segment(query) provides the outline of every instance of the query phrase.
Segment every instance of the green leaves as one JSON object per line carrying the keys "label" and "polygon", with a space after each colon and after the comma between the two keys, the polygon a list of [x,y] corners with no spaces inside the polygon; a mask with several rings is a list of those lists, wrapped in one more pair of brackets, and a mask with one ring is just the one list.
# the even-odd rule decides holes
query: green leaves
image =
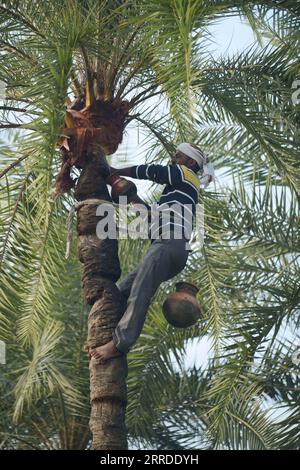
{"label": "green leaves", "polygon": [[67,401],[71,401],[73,406],[80,407],[81,402],[79,395],[64,375],[60,371],[56,364],[58,355],[57,350],[58,342],[62,340],[63,329],[60,322],[52,322],[46,325],[40,337],[35,334],[32,355],[27,364],[17,371],[20,374],[14,390],[16,400],[13,419],[17,421],[23,414],[24,405],[32,405],[32,401],[50,395],[54,395],[59,389]]}

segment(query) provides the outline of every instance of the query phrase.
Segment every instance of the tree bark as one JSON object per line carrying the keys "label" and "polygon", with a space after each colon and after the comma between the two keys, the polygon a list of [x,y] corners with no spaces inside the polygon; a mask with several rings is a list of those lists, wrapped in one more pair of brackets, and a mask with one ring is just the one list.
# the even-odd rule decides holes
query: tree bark
{"label": "tree bark", "polygon": [[[88,319],[88,330],[87,347],[93,347],[103,345],[112,339],[112,332],[124,312],[125,300],[115,284],[121,274],[118,253],[118,241],[114,239],[99,239],[96,234],[96,226],[101,217],[96,215],[97,204],[88,204],[79,208],[77,216],[78,250],[79,259],[83,266],[82,282],[84,299],[88,304],[92,305]],[[93,437],[92,449],[99,450],[127,449],[127,435],[125,423],[125,415],[127,400],[127,394],[126,379],[128,371],[126,354],[98,364],[92,359],[89,364],[91,409],[90,426]],[[95,198],[111,201],[104,179],[109,173],[108,166],[103,151],[88,155],[87,162],[79,178],[74,195],[78,201]]]}

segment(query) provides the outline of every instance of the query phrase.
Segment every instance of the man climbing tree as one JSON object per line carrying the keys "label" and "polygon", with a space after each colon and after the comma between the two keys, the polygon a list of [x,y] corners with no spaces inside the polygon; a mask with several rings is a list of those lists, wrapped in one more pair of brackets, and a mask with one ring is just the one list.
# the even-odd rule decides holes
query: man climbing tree
{"label": "man climbing tree", "polygon": [[200,148],[192,144],[182,143],[177,147],[176,152],[172,159],[172,165],[165,166],[153,164],[133,166],[121,169],[111,168],[113,174],[140,179],[148,179],[160,184],[166,184],[158,203],[160,215],[165,211],[169,212],[174,203],[181,208],[180,218],[168,217],[169,218],[160,217],[158,225],[152,224],[150,228],[151,244],[146,256],[139,265],[122,280],[118,287],[123,295],[127,300],[127,307],[123,315],[113,333],[113,339],[104,345],[89,349],[90,354],[94,360],[100,363],[110,358],[126,354],[137,339],[141,332],[152,297],[161,283],[170,279],[176,275],[185,267],[189,252],[187,245],[190,235],[191,224],[186,214],[190,214],[193,222],[195,216],[200,180],[195,174],[202,169],[204,174],[202,181],[205,186],[213,180],[213,168],[207,157]]}

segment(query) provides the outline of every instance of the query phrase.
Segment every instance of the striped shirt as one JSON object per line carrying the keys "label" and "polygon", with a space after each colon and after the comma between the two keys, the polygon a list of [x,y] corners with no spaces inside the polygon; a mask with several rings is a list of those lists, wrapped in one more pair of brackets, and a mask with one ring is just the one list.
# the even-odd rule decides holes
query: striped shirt
{"label": "striped shirt", "polygon": [[152,180],[157,183],[166,185],[157,204],[157,211],[154,211],[159,217],[153,220],[153,210],[151,214],[150,238],[153,240],[165,233],[169,233],[169,231],[175,231],[180,234],[178,238],[183,237],[188,240],[190,239],[196,212],[196,205],[198,201],[198,194],[200,186],[200,181],[195,172],[184,165],[176,164],[163,166],[158,164],[143,164],[132,167],[131,174],[132,178]]}

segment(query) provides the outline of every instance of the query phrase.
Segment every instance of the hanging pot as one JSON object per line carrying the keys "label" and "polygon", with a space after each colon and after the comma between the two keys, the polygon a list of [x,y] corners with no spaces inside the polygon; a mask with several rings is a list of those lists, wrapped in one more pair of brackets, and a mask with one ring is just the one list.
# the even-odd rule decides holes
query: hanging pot
{"label": "hanging pot", "polygon": [[119,196],[127,196],[128,200],[127,202],[131,202],[131,200],[137,196],[137,189],[136,185],[132,182],[128,180],[117,175],[109,175],[105,180],[107,184],[112,185],[111,196],[114,202],[119,203]]}
{"label": "hanging pot", "polygon": [[104,179],[106,183],[112,186],[111,195],[114,202],[119,203],[119,196],[127,196],[127,203],[132,205],[141,204],[147,207],[148,211],[151,207],[143,201],[137,194],[137,189],[136,185],[132,182],[118,175],[110,175]]}
{"label": "hanging pot", "polygon": [[196,295],[199,290],[196,286],[190,283],[181,281],[175,284],[176,292],[169,294],[163,304],[163,312],[166,319],[172,326],[179,328],[185,328],[191,326],[197,322],[201,315],[200,306],[196,298]]}

